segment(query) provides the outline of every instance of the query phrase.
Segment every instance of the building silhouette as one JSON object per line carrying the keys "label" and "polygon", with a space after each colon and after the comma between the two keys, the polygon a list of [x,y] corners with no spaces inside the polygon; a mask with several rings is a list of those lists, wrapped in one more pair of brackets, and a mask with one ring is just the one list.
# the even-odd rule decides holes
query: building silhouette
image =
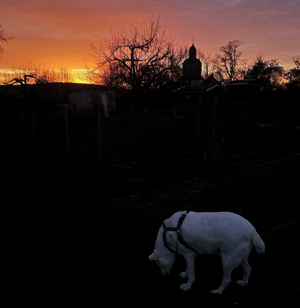
{"label": "building silhouette", "polygon": [[189,58],[183,62],[183,75],[180,83],[180,87],[174,90],[173,92],[175,100],[180,103],[192,103],[202,101],[206,99],[219,98],[226,92],[226,89],[211,75],[204,79],[201,74],[202,72],[202,64],[200,60],[196,56],[197,50],[193,43],[189,50]]}
{"label": "building silhouette", "polygon": [[201,75],[202,69],[202,65],[201,61],[196,57],[197,50],[193,43],[189,50],[189,58],[184,61],[183,66],[183,79],[185,84],[190,85],[197,85],[201,84],[204,79]]}

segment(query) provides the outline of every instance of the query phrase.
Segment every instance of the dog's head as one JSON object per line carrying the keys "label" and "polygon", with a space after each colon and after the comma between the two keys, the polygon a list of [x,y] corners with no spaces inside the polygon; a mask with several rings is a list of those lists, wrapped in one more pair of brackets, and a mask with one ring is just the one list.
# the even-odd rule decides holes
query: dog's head
{"label": "dog's head", "polygon": [[162,254],[161,255],[158,251],[154,250],[154,252],[147,258],[151,261],[155,261],[157,265],[158,265],[160,269],[162,274],[165,275],[169,274],[171,270],[176,258],[175,254],[172,253],[168,251]]}

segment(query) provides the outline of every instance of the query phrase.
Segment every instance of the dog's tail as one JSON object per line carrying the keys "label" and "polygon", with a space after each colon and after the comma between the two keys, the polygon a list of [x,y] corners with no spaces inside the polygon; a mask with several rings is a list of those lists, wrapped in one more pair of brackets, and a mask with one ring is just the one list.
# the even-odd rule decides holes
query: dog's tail
{"label": "dog's tail", "polygon": [[251,241],[252,239],[252,243],[256,250],[258,254],[264,254],[265,252],[265,245],[263,241],[257,232],[255,231],[252,236]]}

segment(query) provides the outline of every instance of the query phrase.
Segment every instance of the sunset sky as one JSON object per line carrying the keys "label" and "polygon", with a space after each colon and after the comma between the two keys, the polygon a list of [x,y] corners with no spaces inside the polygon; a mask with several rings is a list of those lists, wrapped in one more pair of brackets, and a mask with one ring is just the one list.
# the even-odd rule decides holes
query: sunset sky
{"label": "sunset sky", "polygon": [[137,0],[34,0],[1,0],[0,13],[0,23],[6,34],[14,38],[9,44],[4,46],[4,52],[0,60],[0,70],[8,70],[14,66],[31,60],[38,64],[42,63],[54,69],[66,68],[70,70],[83,70],[86,64],[91,67],[95,64],[89,42],[95,42],[109,34],[111,29],[130,26],[134,21],[148,21],[152,15],[156,17],[160,16],[162,21],[166,24],[166,32],[175,38],[177,43],[191,45],[194,36],[194,43],[197,48],[214,56],[218,52],[220,47],[226,45],[228,41],[239,40],[246,42],[239,48],[243,53],[243,57],[250,63],[259,55],[263,55],[266,60],[276,59],[287,69],[293,65],[293,56],[300,56],[300,0],[170,0],[153,0],[149,1]]}

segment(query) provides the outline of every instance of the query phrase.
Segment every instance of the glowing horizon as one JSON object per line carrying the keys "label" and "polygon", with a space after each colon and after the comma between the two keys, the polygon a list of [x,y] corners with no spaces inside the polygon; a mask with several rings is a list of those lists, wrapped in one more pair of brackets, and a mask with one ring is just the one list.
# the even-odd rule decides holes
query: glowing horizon
{"label": "glowing horizon", "polygon": [[[84,69],[70,69],[64,68],[69,75],[69,80],[65,81],[60,80],[56,82],[62,82],[81,83],[89,83],[89,81],[87,77],[86,76],[86,70]],[[9,78],[9,76],[13,76],[14,73],[20,73],[20,74],[24,73],[24,71],[20,69],[21,70],[14,70],[16,69],[10,70],[4,69],[0,69],[0,85],[13,79],[14,78]],[[50,67],[51,71],[52,71],[58,75],[61,71],[61,68],[60,70],[56,69],[51,69]]]}

